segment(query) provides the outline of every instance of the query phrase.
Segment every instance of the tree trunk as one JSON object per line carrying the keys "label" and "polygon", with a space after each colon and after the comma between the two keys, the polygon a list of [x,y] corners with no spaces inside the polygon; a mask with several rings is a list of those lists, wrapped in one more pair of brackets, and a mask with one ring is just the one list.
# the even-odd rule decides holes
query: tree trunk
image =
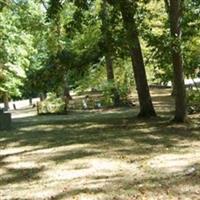
{"label": "tree trunk", "polygon": [[120,7],[120,11],[121,11],[125,29],[126,29],[127,34],[127,38],[131,56],[134,74],[136,85],[140,106],[140,111],[138,115],[140,117],[147,117],[156,116],[156,115],[152,102],[147,81],[146,73],[143,58],[142,52],[140,44],[139,38],[135,21],[134,16],[134,9],[132,5],[129,1],[121,0],[119,2]]}
{"label": "tree trunk", "polygon": [[176,93],[175,84],[174,85],[174,80],[172,80],[172,89],[171,96],[174,97],[175,97]]}
{"label": "tree trunk", "polygon": [[32,106],[33,105],[32,101],[32,97],[29,97],[29,105]]}
{"label": "tree trunk", "polygon": [[114,105],[115,106],[119,106],[120,104],[120,98],[119,94],[115,85],[114,75],[113,68],[113,62],[111,57],[108,53],[105,57],[106,61],[106,67],[107,77],[107,81],[112,84],[112,87],[111,92],[113,97],[112,98]]}
{"label": "tree trunk", "polygon": [[108,6],[106,0],[102,1],[102,5],[100,17],[101,17],[102,25],[101,29],[102,29],[104,48],[106,64],[107,79],[108,83],[111,83],[112,85],[111,93],[114,106],[119,106],[120,104],[120,96],[118,91],[115,85],[115,81],[113,67],[113,54],[112,56],[114,49],[113,51],[112,39],[112,35],[110,25],[110,21],[107,6]]}
{"label": "tree trunk", "polygon": [[71,95],[70,94],[70,90],[68,85],[69,84],[65,82],[64,89],[64,96],[68,98],[70,100],[72,100],[73,99]]}
{"label": "tree trunk", "polygon": [[42,91],[41,93],[40,91],[39,96],[41,102],[45,100],[45,95]]}
{"label": "tree trunk", "polygon": [[4,103],[4,107],[6,111],[9,109],[9,99],[7,94],[5,93],[3,97]]}
{"label": "tree trunk", "polygon": [[181,17],[181,0],[170,0],[169,13],[170,28],[171,32],[172,42],[171,50],[172,54],[172,58],[174,74],[174,88],[176,92],[175,95],[175,112],[174,121],[177,122],[183,122],[185,121],[187,116],[186,109],[186,91],[184,81],[184,73],[182,56],[181,47],[181,29],[180,25]]}
{"label": "tree trunk", "polygon": [[67,79],[68,78],[64,75],[63,79],[64,85],[64,92],[63,97],[64,95],[64,100],[65,106],[64,107],[64,111],[67,112],[69,101],[70,100],[72,100],[72,96],[70,95],[70,91]]}

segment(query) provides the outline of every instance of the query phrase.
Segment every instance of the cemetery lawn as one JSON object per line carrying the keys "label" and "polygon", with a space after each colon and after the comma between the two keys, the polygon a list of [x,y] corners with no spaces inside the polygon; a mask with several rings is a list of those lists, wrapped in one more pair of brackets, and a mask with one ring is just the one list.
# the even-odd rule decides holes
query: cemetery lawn
{"label": "cemetery lawn", "polygon": [[32,116],[33,110],[31,109],[16,111],[11,131],[0,131],[0,200],[14,199],[18,199],[22,200],[29,199],[41,200],[45,199],[84,200],[133,200],[138,199],[157,200],[200,199],[200,114],[191,115],[188,123],[175,125],[170,122],[173,110],[173,101],[168,90],[154,90],[152,92],[154,103],[159,116],[148,120],[137,119],[136,115],[138,111],[138,107],[92,111],[72,112],[67,115],[58,115]]}

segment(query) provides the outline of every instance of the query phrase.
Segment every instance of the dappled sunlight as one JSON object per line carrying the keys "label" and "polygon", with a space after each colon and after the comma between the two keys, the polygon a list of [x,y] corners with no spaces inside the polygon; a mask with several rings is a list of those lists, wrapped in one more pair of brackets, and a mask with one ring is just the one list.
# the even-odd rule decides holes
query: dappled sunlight
{"label": "dappled sunlight", "polygon": [[21,109],[17,110],[13,110],[12,113],[12,119],[18,119],[26,117],[32,117],[37,115],[36,109],[32,109],[29,107],[25,109],[23,109],[23,113]]}
{"label": "dappled sunlight", "polygon": [[58,126],[54,125],[55,126],[51,125],[40,125],[36,126],[31,126],[23,128],[18,129],[21,131],[25,131],[27,132],[31,131],[35,130],[33,131],[38,131],[42,130],[44,132],[49,132],[53,130],[55,130],[55,128],[60,129],[64,128],[64,125],[56,125]]}
{"label": "dappled sunlight", "polygon": [[164,172],[165,173],[169,173],[182,172],[182,173],[190,166],[198,162],[200,163],[199,151],[198,153],[196,153],[192,152],[194,153],[182,154],[162,154],[154,157],[148,161],[147,160],[147,165],[151,167],[154,170],[159,172],[160,171]]}
{"label": "dappled sunlight", "polygon": [[35,0],[0,0],[0,189],[0,200],[200,200],[200,36],[199,32],[200,18],[200,0],[189,0],[185,2],[178,0]]}
{"label": "dappled sunlight", "polygon": [[3,142],[7,140],[7,138],[0,138],[0,142]]}
{"label": "dappled sunlight", "polygon": [[[146,134],[151,133],[157,130],[157,128],[155,127],[142,127],[141,125],[140,131],[143,133],[148,133]],[[138,127],[137,129],[139,129]],[[154,136],[154,138],[155,138],[155,137]],[[158,138],[158,137],[157,136],[157,138]]]}
{"label": "dappled sunlight", "polygon": [[88,144],[72,144],[74,145],[62,146],[58,147],[46,148],[37,149],[37,150],[31,152],[27,152],[25,155],[39,155],[43,154],[46,155],[50,154],[48,155],[56,154],[56,155],[63,152],[64,153],[66,153],[68,151],[76,151],[78,149],[83,149],[88,147],[90,145]]}
{"label": "dappled sunlight", "polygon": [[16,163],[21,161],[22,160],[21,157],[21,152],[17,155],[6,155],[3,157],[2,158],[2,162],[6,163],[8,165],[10,163]]}
{"label": "dappled sunlight", "polygon": [[[26,182],[26,184],[31,181],[35,180],[39,180],[40,178],[39,174],[43,169],[43,167],[35,167],[30,168],[31,167],[27,168],[6,168],[6,173],[3,174],[0,178],[0,185],[4,188],[7,184],[8,185],[12,184],[13,187],[20,186],[23,186]],[[6,185],[5,184],[6,182]],[[22,182],[22,185],[21,184]]]}
{"label": "dappled sunlight", "polygon": [[132,172],[136,172],[137,169],[138,171],[138,166],[135,164],[130,164],[132,165],[122,162],[121,160],[105,159],[94,159],[90,161],[92,168],[93,169],[98,172],[98,171],[102,170],[108,172],[110,174],[118,172]]}
{"label": "dappled sunlight", "polygon": [[163,137],[158,135],[153,135],[149,134],[148,137],[155,140],[159,140]]}
{"label": "dappled sunlight", "polygon": [[50,182],[50,180],[55,181],[66,180],[70,181],[68,180],[78,179],[76,178],[81,178],[91,175],[91,173],[89,169],[73,170],[68,170],[67,167],[60,165],[62,166],[56,166],[56,170],[54,169],[50,169],[44,172],[43,177],[49,180]]}
{"label": "dappled sunlight", "polygon": [[34,130],[35,131],[33,132],[42,130],[44,132],[48,132],[53,131],[57,129],[58,132],[60,129],[67,128],[71,128],[71,129],[75,128],[79,128],[80,126],[80,124],[76,123],[78,124],[66,124],[68,125],[62,124],[45,124],[37,125],[26,127],[19,128],[19,131],[23,131],[27,132],[32,131]]}
{"label": "dappled sunlight", "polygon": [[157,87],[151,89],[151,93],[152,97],[158,96],[158,95],[162,97],[163,96],[171,96],[172,89],[170,88],[171,89],[163,88],[165,89],[155,88]]}
{"label": "dappled sunlight", "polygon": [[[28,181],[30,177],[32,180],[28,188],[29,193],[25,194],[29,198],[43,198],[43,199],[55,196],[67,188],[67,192],[74,191],[79,191],[78,193],[74,192],[71,193],[80,197],[86,195],[94,194],[90,191],[94,191],[101,192],[103,188],[106,190],[105,186],[114,181],[118,180],[120,178],[111,178],[117,176],[120,172],[120,177],[128,176],[129,173],[133,174],[137,174],[139,169],[136,165],[129,165],[119,160],[109,159],[102,159],[86,158],[82,159],[69,161],[66,166],[66,163],[59,164],[53,163],[48,163],[38,175],[37,173],[37,181],[33,180],[30,176],[30,173],[26,174],[28,169],[30,169],[32,174],[36,168],[36,165],[41,164],[39,160],[37,164],[34,162],[18,162],[17,164],[7,165],[6,168],[8,170],[13,169],[17,170],[22,169],[22,176]],[[21,190],[21,193],[15,193],[16,197],[20,197],[27,190],[25,182],[18,182],[18,190]],[[16,174],[10,173],[5,177],[4,175],[2,178],[5,182],[7,181],[11,182],[16,178]],[[5,197],[12,196],[12,188],[10,191]],[[97,196],[101,196],[99,193]],[[85,189],[83,189],[83,184]]]}
{"label": "dappled sunlight", "polygon": [[[18,142],[13,143],[9,144],[6,148],[2,149],[0,149],[0,156],[12,156],[17,154],[21,154],[27,151],[33,150],[34,147],[32,146],[22,146],[20,147]],[[19,147],[16,147],[17,146]]]}
{"label": "dappled sunlight", "polygon": [[1,167],[0,170],[0,176],[4,175],[5,173],[6,175],[7,170],[6,169]]}
{"label": "dappled sunlight", "polygon": [[[37,168],[38,167],[38,163],[34,162],[35,161],[30,161],[20,162],[20,159],[19,162],[11,163],[6,165],[7,170],[8,169],[12,168],[17,169],[26,169]],[[8,163],[8,160],[7,161]]]}
{"label": "dappled sunlight", "polygon": [[[95,191],[100,194],[102,191],[106,192],[112,183],[119,180],[124,177],[128,176],[129,174],[136,175],[139,171],[138,166],[135,164],[130,165],[120,160],[109,159],[99,158],[98,159],[92,158],[75,160],[68,162],[67,166],[63,164],[57,165],[51,169],[45,171],[43,175],[43,179],[54,182],[55,184],[61,181],[70,181],[70,184],[67,184],[67,192],[78,196],[80,200],[87,192],[87,197],[90,193],[94,195]],[[73,166],[74,169],[69,170],[70,166]],[[79,166],[77,169],[77,165]]]}
{"label": "dappled sunlight", "polygon": [[86,130],[88,129],[101,128],[99,129],[104,128],[108,127],[108,125],[104,124],[97,124],[93,123],[92,125],[91,123],[89,124],[85,127],[81,128]]}
{"label": "dappled sunlight", "polygon": [[[192,125],[188,124],[184,125],[176,125],[169,123],[168,118],[153,118],[149,120],[143,120],[133,117],[135,111],[119,109],[106,111],[78,113],[71,113],[65,116],[35,116],[13,120],[13,130],[1,132],[0,163],[0,199],[10,199],[14,198],[19,199],[48,199],[70,199],[104,200],[117,199],[124,200],[131,199],[153,198],[168,199],[170,193],[173,200],[178,195],[178,190],[187,196],[200,192],[197,184],[191,179],[190,175],[186,175],[191,169],[195,169],[192,175],[197,183],[199,180],[200,169],[199,164],[200,145],[199,124]],[[198,118],[195,119],[198,123]]]}

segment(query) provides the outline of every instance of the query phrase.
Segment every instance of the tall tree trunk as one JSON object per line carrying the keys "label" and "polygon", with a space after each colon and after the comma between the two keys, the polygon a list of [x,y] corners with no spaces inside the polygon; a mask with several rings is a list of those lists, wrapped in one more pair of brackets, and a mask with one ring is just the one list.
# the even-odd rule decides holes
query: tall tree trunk
{"label": "tall tree trunk", "polygon": [[152,101],[149,90],[149,86],[148,86],[145,68],[143,58],[141,47],[138,34],[137,28],[134,17],[134,9],[131,2],[127,0],[119,0],[120,11],[121,11],[125,29],[126,29],[127,34],[127,38],[131,56],[134,74],[138,95],[140,106],[140,111],[138,115],[140,117],[147,117],[156,116],[156,114],[153,106]]}
{"label": "tall tree trunk", "polygon": [[[170,4],[169,0],[164,0],[165,5],[165,9],[168,16],[169,19],[170,17]],[[172,82],[171,88],[172,86],[171,96],[175,97],[175,93],[176,93],[174,85],[175,85],[174,82],[174,77],[172,77],[171,84]]]}
{"label": "tall tree trunk", "polygon": [[171,51],[172,53],[172,58],[174,74],[174,88],[176,92],[175,95],[175,112],[174,121],[177,122],[183,122],[185,121],[187,116],[186,109],[186,91],[184,81],[184,73],[182,56],[181,47],[181,29],[180,25],[181,17],[181,0],[170,0],[169,3],[169,16],[170,26],[172,41]]}
{"label": "tall tree trunk", "polygon": [[120,104],[120,96],[118,91],[115,85],[114,71],[113,68],[113,54],[112,56],[114,49],[113,51],[112,39],[113,41],[110,25],[110,21],[107,7],[108,7],[106,0],[102,1],[102,4],[100,16],[101,17],[102,25],[101,29],[102,29],[104,48],[106,64],[107,79],[108,83],[111,83],[112,85],[111,93],[114,106],[119,106]]}

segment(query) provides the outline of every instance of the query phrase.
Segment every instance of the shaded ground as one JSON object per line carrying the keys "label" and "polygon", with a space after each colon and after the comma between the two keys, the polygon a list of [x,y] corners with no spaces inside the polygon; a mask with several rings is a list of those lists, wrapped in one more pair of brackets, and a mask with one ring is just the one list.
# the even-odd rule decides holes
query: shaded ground
{"label": "shaded ground", "polygon": [[191,123],[184,125],[174,125],[169,123],[170,116],[173,109],[172,100],[167,90],[153,90],[154,101],[160,117],[154,118],[150,120],[139,120],[135,118],[137,111],[137,107],[134,109],[123,109],[92,112],[73,113],[63,116],[34,116],[34,110],[14,111],[13,130],[0,132],[0,200],[11,199],[68,199],[107,200],[158,199],[200,199],[200,116],[196,115],[192,116]]}

